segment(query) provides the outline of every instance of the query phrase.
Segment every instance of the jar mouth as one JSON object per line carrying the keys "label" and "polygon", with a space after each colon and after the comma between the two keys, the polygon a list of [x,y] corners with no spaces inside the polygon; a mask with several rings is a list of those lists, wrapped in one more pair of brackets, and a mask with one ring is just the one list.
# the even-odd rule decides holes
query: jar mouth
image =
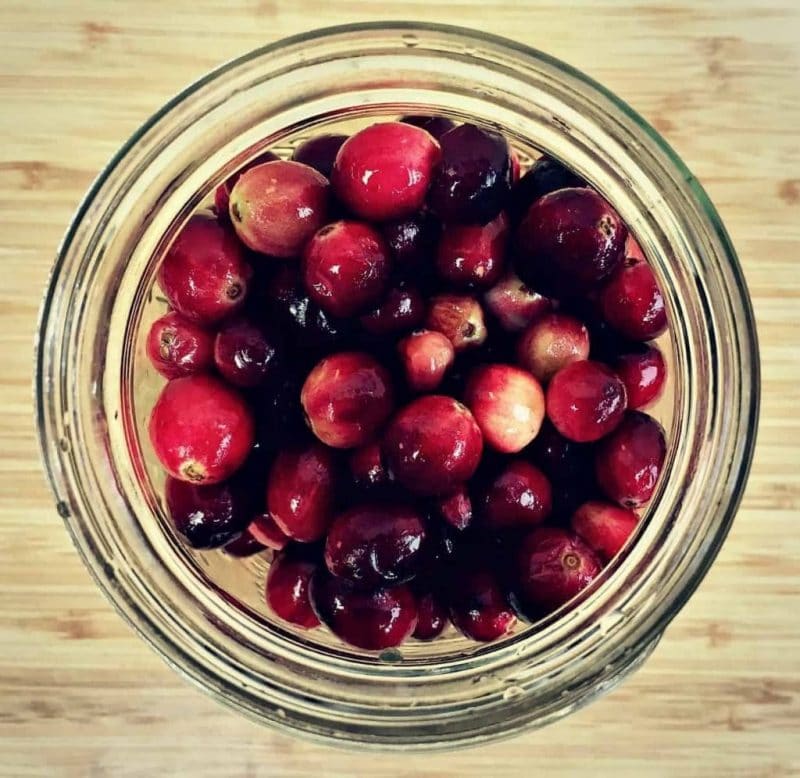
{"label": "jar mouth", "polygon": [[[704,576],[726,536],[744,488],[755,443],[759,396],[758,353],[753,315],[738,260],[719,217],[697,181],[659,134],[619,99],[575,69],[512,41],[452,26],[390,23],[349,25],[298,35],[254,51],[204,76],[164,106],[118,152],[87,193],[61,245],[42,309],[36,357],[37,418],[43,459],[63,518],[89,570],[116,608],[170,664],[214,696],[253,718],[319,739],[357,742],[366,747],[430,749],[481,742],[554,720],[611,687],[641,662]],[[522,144],[530,143],[564,160],[611,201],[633,230],[661,281],[671,323],[676,381],[669,453],[659,488],[635,542],[609,566],[567,615],[558,614],[501,643],[430,659],[412,657],[399,663],[397,651],[370,657],[309,643],[289,631],[265,631],[256,618],[229,607],[170,536],[154,527],[153,517],[163,513],[149,482],[147,459],[137,442],[147,404],[135,396],[136,332],[162,249],[200,200],[247,158],[307,127],[321,127],[340,118],[409,112],[421,106],[498,127]]]}

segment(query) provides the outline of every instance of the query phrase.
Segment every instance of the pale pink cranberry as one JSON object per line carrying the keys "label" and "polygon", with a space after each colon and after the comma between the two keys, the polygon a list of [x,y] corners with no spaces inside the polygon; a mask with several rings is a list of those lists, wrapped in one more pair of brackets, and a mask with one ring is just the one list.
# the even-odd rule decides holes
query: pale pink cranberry
{"label": "pale pink cranberry", "polygon": [[559,370],[571,363],[588,359],[590,350],[589,333],[587,327],[580,321],[569,315],[560,313],[553,313],[541,317],[532,323],[521,336],[517,345],[517,358],[520,365],[529,371],[540,381],[544,383],[550,380]]}
{"label": "pale pink cranberry", "polygon": [[656,401],[663,391],[667,373],[666,363],[660,350],[654,346],[645,345],[636,350],[619,355],[614,362],[615,371],[625,385],[629,409],[634,410],[644,408]]}
{"label": "pale pink cranberry", "polygon": [[213,335],[193,322],[184,318],[174,310],[158,319],[152,324],[148,334],[146,346],[147,354],[156,371],[166,378],[171,379],[194,374],[206,370],[213,362]]}
{"label": "pale pink cranberry", "polygon": [[452,495],[439,500],[436,505],[438,514],[451,526],[458,530],[464,530],[471,524],[473,517],[473,508],[471,499],[468,491],[464,486],[455,491]]}
{"label": "pale pink cranberry", "polygon": [[631,510],[611,503],[596,500],[585,502],[576,510],[571,519],[571,526],[574,532],[583,539],[601,559],[608,561],[619,552],[635,529],[638,523],[638,515]]}
{"label": "pale pink cranberry", "polygon": [[398,351],[408,386],[415,392],[429,392],[435,390],[441,383],[448,369],[452,366],[455,356],[453,345],[447,337],[441,333],[430,330],[421,330],[410,335],[398,343]]}
{"label": "pale pink cranberry", "polygon": [[481,305],[475,298],[467,295],[443,294],[431,298],[425,323],[426,328],[442,333],[449,339],[455,351],[459,352],[482,345],[488,335]]}
{"label": "pale pink cranberry", "polygon": [[510,462],[491,482],[484,496],[483,505],[483,518],[486,525],[495,530],[518,528],[529,528],[543,522],[549,515],[552,509],[552,492],[550,482],[541,470],[524,460],[518,459]]}
{"label": "pale pink cranberry", "polygon": [[600,304],[604,318],[613,328],[627,338],[638,341],[650,340],[662,334],[667,329],[667,320],[664,299],[652,270],[645,262],[621,267],[603,289],[600,296]]}
{"label": "pale pink cranberry", "polygon": [[513,272],[509,271],[494,286],[485,293],[483,299],[487,310],[491,312],[505,331],[512,332],[519,332],[540,316],[550,311],[552,307],[552,301],[537,292],[526,284]]}
{"label": "pale pink cranberry", "polygon": [[438,273],[441,278],[457,287],[470,288],[474,287],[487,288],[493,285],[499,278],[503,270],[509,231],[508,217],[502,211],[497,217],[484,225],[467,225],[449,224],[444,227],[437,250],[436,265]]}
{"label": "pale pink cranberry", "polygon": [[270,566],[266,582],[266,601],[271,610],[282,619],[305,629],[311,629],[318,626],[320,622],[312,608],[309,594],[310,582],[317,568],[316,564],[300,554],[293,554],[287,551],[283,551],[276,554]]}

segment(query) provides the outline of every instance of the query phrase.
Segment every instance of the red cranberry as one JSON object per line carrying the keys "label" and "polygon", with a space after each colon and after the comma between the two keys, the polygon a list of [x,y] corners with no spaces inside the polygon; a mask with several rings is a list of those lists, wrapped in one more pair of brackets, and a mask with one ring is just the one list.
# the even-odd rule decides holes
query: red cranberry
{"label": "red cranberry", "polygon": [[336,468],[333,453],[321,444],[315,443],[303,448],[285,449],[279,453],[270,471],[267,489],[267,505],[271,516],[283,532],[291,538],[301,542],[317,541],[325,535],[332,516]]}
{"label": "red cranberry", "polygon": [[474,418],[468,409],[450,397],[430,395],[415,400],[397,413],[384,435],[383,450],[388,469],[400,483],[412,492],[425,496],[443,496],[453,492],[473,475],[480,460],[483,446],[481,432]]}
{"label": "red cranberry", "polygon": [[513,272],[509,271],[504,275],[502,279],[484,294],[484,302],[486,307],[494,316],[502,328],[508,332],[519,332],[540,316],[550,311],[552,307],[551,300],[541,295],[519,279]]}
{"label": "red cranberry", "polygon": [[249,534],[265,547],[278,551],[282,549],[288,544],[290,539],[278,525],[269,513],[263,513],[256,516],[251,522],[247,530]]}
{"label": "red cranberry", "polygon": [[292,161],[277,160],[254,167],[243,173],[231,191],[229,209],[231,220],[240,239],[251,249],[275,257],[298,257],[309,238],[326,222],[329,196],[327,179],[311,167]]}
{"label": "red cranberry", "polygon": [[552,291],[558,296],[574,296],[591,290],[611,275],[621,264],[627,229],[612,207],[591,189],[570,188],[556,191],[542,197],[531,205],[521,222],[517,234],[516,272],[522,280],[547,293]]}
{"label": "red cranberry", "polygon": [[449,588],[450,617],[455,627],[466,636],[476,641],[487,642],[495,640],[510,633],[516,624],[516,618],[495,576],[487,569],[461,569]]}
{"label": "red cranberry", "polygon": [[414,596],[406,584],[369,591],[360,590],[347,580],[320,572],[312,578],[311,589],[312,604],[319,618],[342,640],[356,647],[368,650],[380,650],[399,645],[411,635],[417,624],[417,610]]}
{"label": "red cranberry", "polygon": [[155,453],[165,470],[175,478],[197,484],[213,484],[226,479],[242,465],[250,452],[254,441],[254,423],[248,407],[239,394],[217,379],[203,374],[176,379],[166,384],[152,410],[149,423],[149,435]]}
{"label": "red cranberry", "polygon": [[232,557],[239,558],[245,558],[260,553],[265,550],[265,546],[254,537],[249,531],[249,529],[245,529],[241,535],[225,544],[222,550],[226,554]]}
{"label": "red cranberry", "polygon": [[305,287],[311,298],[324,310],[334,316],[347,317],[359,313],[378,303],[386,288],[389,279],[390,263],[387,246],[380,234],[369,225],[352,221],[339,221],[325,227],[315,234],[306,249],[303,262],[303,278]]}
{"label": "red cranberry", "polygon": [[236,320],[223,325],[216,337],[214,344],[214,360],[219,373],[229,382],[240,387],[255,387],[262,383],[275,373],[278,356],[277,338],[272,334],[267,334],[264,330],[252,323],[244,320]]}
{"label": "red cranberry", "polygon": [[442,294],[431,298],[425,324],[427,328],[444,334],[451,342],[456,352],[479,346],[486,340],[487,331],[480,303],[473,297],[465,295]]}
{"label": "red cranberry", "polygon": [[523,460],[512,460],[491,483],[484,497],[483,517],[486,525],[495,530],[518,528],[529,528],[542,522],[548,517],[552,508],[552,492],[550,483],[545,475],[535,466]]}
{"label": "red cranberry", "polygon": [[214,323],[240,309],[245,301],[252,270],[244,258],[244,253],[235,235],[216,220],[205,216],[196,215],[190,218],[165,255],[158,274],[159,283],[171,306],[189,320],[206,324]]}
{"label": "red cranberry", "polygon": [[464,530],[471,524],[473,516],[472,502],[469,493],[465,487],[461,487],[450,496],[440,499],[437,503],[437,510],[442,519],[457,530]]}
{"label": "red cranberry", "polygon": [[629,233],[625,244],[624,255],[628,265],[636,264],[640,262],[647,262],[644,253],[636,239]]}
{"label": "red cranberry", "polygon": [[153,322],[148,334],[146,348],[149,359],[159,374],[169,379],[190,375],[203,371],[213,363],[213,335],[192,322],[184,318],[178,312],[170,312]]}
{"label": "red cranberry", "polygon": [[571,363],[588,359],[590,348],[588,329],[581,321],[565,314],[553,313],[536,320],[524,332],[517,344],[517,356],[519,364],[529,371],[541,382],[547,382],[561,369]]}
{"label": "red cranberry", "polygon": [[514,366],[502,364],[482,365],[473,371],[468,381],[465,393],[465,402],[473,413],[487,443],[496,450],[505,453],[519,452],[536,437],[544,417],[544,394],[537,380],[528,373]]}
{"label": "red cranberry", "polygon": [[308,375],[301,391],[301,400],[308,423],[315,435],[324,443],[335,448],[354,448],[372,440],[387,420],[394,407],[394,395],[389,374],[384,367],[368,354],[357,352],[342,352],[325,358],[318,363]]}
{"label": "red cranberry", "polygon": [[487,288],[496,282],[502,272],[508,238],[508,220],[506,214],[501,211],[496,218],[484,225],[463,225],[451,224],[444,227],[437,251],[437,270],[441,278],[459,287],[476,287]]}
{"label": "red cranberry", "polygon": [[552,192],[566,188],[585,187],[585,181],[558,162],[546,156],[541,156],[512,189],[508,208],[511,219],[514,224],[518,224],[532,204],[541,197]]}
{"label": "red cranberry", "polygon": [[651,268],[645,263],[641,262],[637,264],[622,267],[602,290],[600,300],[603,315],[612,327],[630,340],[643,341],[655,338],[664,332],[667,326],[666,312],[662,294]]}
{"label": "red cranberry", "polygon": [[455,351],[449,339],[441,333],[430,330],[424,330],[413,333],[398,343],[398,350],[408,385],[415,392],[429,392],[435,390],[442,381],[446,372],[452,366],[455,356]]}
{"label": "red cranberry", "polygon": [[343,144],[337,155],[331,179],[336,194],[351,211],[364,219],[375,221],[398,219],[411,215],[420,209],[424,202],[434,168],[440,157],[439,144],[425,131],[412,125],[399,122],[387,122],[372,125],[357,132]]}
{"label": "red cranberry", "polygon": [[617,374],[625,385],[629,409],[634,410],[643,408],[654,402],[660,396],[664,386],[667,370],[663,356],[659,349],[653,346],[643,346],[638,349],[618,356],[614,365]]}
{"label": "red cranberry", "polygon": [[390,289],[383,301],[375,308],[360,319],[363,328],[372,335],[383,336],[400,333],[413,329],[421,324],[425,316],[425,301],[422,295],[415,287],[402,284]]}
{"label": "red cranberry", "polygon": [[432,259],[434,255],[440,232],[439,224],[435,217],[427,211],[422,211],[407,218],[386,223],[382,227],[382,231],[396,266],[400,270],[410,271],[419,268]]}
{"label": "red cranberry", "polygon": [[536,529],[525,538],[517,556],[516,590],[521,610],[529,617],[534,619],[546,615],[562,606],[586,588],[600,572],[601,564],[591,549],[574,534],[558,528],[542,527]]}
{"label": "red cranberry", "polygon": [[292,155],[292,160],[308,166],[316,170],[328,179],[330,179],[336,155],[348,136],[340,134],[320,134],[305,140],[296,147]]}
{"label": "red cranberry", "polygon": [[273,612],[282,619],[305,629],[311,629],[321,624],[312,607],[309,594],[310,582],[317,568],[316,564],[300,555],[284,551],[276,554],[270,566],[266,582],[266,601]]}
{"label": "red cranberry", "polygon": [[637,525],[638,517],[632,510],[602,501],[589,501],[580,506],[573,515],[571,521],[572,530],[585,541],[588,545],[601,559],[608,561],[616,555],[625,544]]}
{"label": "red cranberry", "polygon": [[419,127],[429,133],[432,137],[438,141],[444,134],[456,126],[455,122],[445,117],[441,116],[406,115],[401,118],[402,123],[410,124]]}
{"label": "red cranberry", "polygon": [[636,410],[627,414],[617,429],[599,446],[595,460],[596,476],[601,489],[609,498],[622,505],[633,508],[640,506],[651,498],[660,474],[666,454],[666,443],[663,428],[651,417]]}
{"label": "red cranberry", "polygon": [[418,616],[417,625],[412,635],[416,640],[429,641],[434,639],[440,635],[446,627],[448,622],[447,612],[437,596],[429,592],[417,596],[417,608]]}
{"label": "red cranberry", "polygon": [[215,202],[214,209],[219,219],[229,219],[229,204],[230,194],[234,186],[243,173],[247,170],[267,162],[278,160],[278,156],[271,152],[267,151],[257,157],[241,169],[232,174],[226,181],[219,185],[215,191],[214,202]]}
{"label": "red cranberry", "polygon": [[511,185],[511,162],[509,145],[501,134],[464,123],[441,136],[441,160],[434,174],[429,196],[429,201],[434,212],[445,222],[468,223],[484,223],[496,217],[506,201]]}
{"label": "red cranberry", "polygon": [[381,486],[389,482],[389,475],[384,466],[380,443],[374,442],[353,450],[349,457],[349,466],[351,475],[356,486],[367,488]]}
{"label": "red cranberry", "polygon": [[562,435],[576,442],[588,442],[598,440],[613,431],[621,421],[626,408],[626,397],[624,384],[605,364],[585,360],[567,365],[554,376],[547,389],[546,404],[548,418]]}
{"label": "red cranberry", "polygon": [[199,486],[168,476],[165,486],[165,499],[168,512],[175,528],[193,548],[204,549],[219,547],[227,543],[244,530],[248,523],[247,504],[240,491],[229,482]]}

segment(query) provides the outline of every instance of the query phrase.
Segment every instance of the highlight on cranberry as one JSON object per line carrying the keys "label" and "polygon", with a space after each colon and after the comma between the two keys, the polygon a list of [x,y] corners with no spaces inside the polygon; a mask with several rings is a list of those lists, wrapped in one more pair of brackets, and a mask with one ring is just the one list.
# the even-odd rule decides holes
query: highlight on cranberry
{"label": "highlight on cranberry", "polygon": [[151,452],[165,473],[164,517],[187,546],[236,566],[262,554],[268,571],[259,582],[265,613],[296,630],[328,630],[344,643],[368,652],[460,633],[462,641],[495,641],[570,604],[638,537],[667,459],[668,441],[659,420],[669,363],[667,303],[653,267],[617,212],[583,177],[553,157],[513,148],[498,130],[428,114],[410,114],[344,134],[309,135],[290,152],[265,150],[228,177],[178,232],[162,259],[150,328],[140,350],[163,385],[148,418]]}

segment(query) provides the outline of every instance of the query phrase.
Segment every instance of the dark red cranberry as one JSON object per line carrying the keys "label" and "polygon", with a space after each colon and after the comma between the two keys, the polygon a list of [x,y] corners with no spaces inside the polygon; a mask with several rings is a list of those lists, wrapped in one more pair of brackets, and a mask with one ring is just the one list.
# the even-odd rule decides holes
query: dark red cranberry
{"label": "dark red cranberry", "polygon": [[596,287],[612,275],[622,262],[627,230],[620,218],[607,202],[591,189],[570,188],[556,191],[539,199],[531,205],[521,222],[517,232],[516,272],[522,280],[541,291],[567,297],[583,294]]}
{"label": "dark red cranberry", "polygon": [[252,272],[250,265],[245,260],[243,250],[235,235],[215,219],[205,216],[195,215],[189,219],[165,255],[158,274],[159,283],[171,306],[188,319],[205,324],[212,324],[239,310],[245,301]]}
{"label": "dark red cranberry", "polygon": [[451,342],[455,351],[459,352],[482,345],[487,338],[487,331],[480,303],[473,297],[466,295],[442,294],[431,298],[425,322],[427,328],[444,334]]}
{"label": "dark red cranberry", "polygon": [[175,379],[166,384],[152,410],[149,423],[149,435],[155,453],[165,470],[175,478],[197,484],[212,484],[225,480],[241,466],[249,454],[254,442],[254,422],[248,407],[240,395],[221,381],[206,375],[196,375]]}
{"label": "dark red cranberry", "polygon": [[466,223],[485,223],[496,217],[507,199],[511,185],[511,162],[509,145],[501,134],[464,123],[441,136],[441,160],[434,174],[429,195],[429,202],[434,212],[445,222]]}
{"label": "dark red cranberry", "polygon": [[452,366],[455,356],[453,345],[447,337],[441,333],[430,330],[421,330],[410,335],[398,343],[398,351],[408,385],[415,392],[429,392],[435,390],[441,383],[447,370]]}
{"label": "dark red cranberry", "polygon": [[385,221],[407,217],[419,210],[423,205],[430,183],[432,172],[440,157],[440,146],[429,133],[415,126],[400,122],[386,122],[371,125],[352,135],[340,148],[333,169],[331,180],[336,195],[354,214],[371,221]]}
{"label": "dark red cranberry", "polygon": [[249,531],[249,529],[245,529],[241,535],[225,544],[222,550],[226,554],[232,557],[239,558],[245,558],[265,551],[265,546],[254,537]]}
{"label": "dark red cranberry", "polygon": [[516,584],[515,589],[520,609],[528,618],[535,619],[546,615],[562,606],[586,588],[600,572],[602,566],[594,553],[582,540],[572,533],[558,528],[542,527],[536,529],[525,538],[517,554]]}
{"label": "dark red cranberry", "polygon": [[383,444],[384,457],[389,470],[400,483],[412,492],[424,496],[446,496],[454,491],[471,477],[477,468],[483,449],[481,432],[473,416],[467,408],[450,397],[430,395],[415,400],[397,413],[385,433]]}
{"label": "dark red cranberry", "polygon": [[166,378],[171,379],[194,374],[206,370],[213,362],[213,335],[191,321],[187,320],[178,313],[173,311],[156,320],[151,326],[147,339],[146,348],[149,359],[158,373]]}
{"label": "dark red cranberry", "polygon": [[421,515],[411,507],[400,505],[367,504],[351,508],[336,516],[329,528],[325,544],[325,562],[329,571],[333,574],[370,587],[404,582],[412,578],[418,571],[426,535],[424,522]]}
{"label": "dark red cranberry", "polygon": [[401,118],[402,123],[410,124],[419,127],[429,133],[432,137],[438,141],[444,134],[456,126],[455,122],[445,117],[441,116],[406,115]]}
{"label": "dark red cranberry", "polygon": [[256,387],[275,374],[276,366],[279,361],[278,341],[275,333],[268,333],[262,328],[246,320],[235,320],[223,325],[214,340],[214,361],[219,372],[229,382],[240,387]]}
{"label": "dark red cranberry", "polygon": [[600,302],[604,318],[623,336],[632,340],[643,341],[656,338],[666,330],[667,322],[664,300],[652,270],[646,263],[641,262],[636,264],[622,267],[615,274],[601,292]]}
{"label": "dark red cranberry", "polygon": [[269,476],[267,490],[267,504],[270,515],[287,536],[301,542],[310,542],[318,540],[324,536],[331,521],[336,477],[336,465],[332,451],[317,442],[305,447],[285,449],[279,453],[272,466]]}
{"label": "dark red cranberry", "polygon": [[590,351],[589,329],[579,320],[564,313],[552,313],[535,320],[523,333],[517,344],[517,359],[519,364],[534,375],[538,380],[544,383],[550,380],[559,370],[571,363],[588,359]]}
{"label": "dark red cranberry", "polygon": [[592,550],[604,561],[608,561],[620,551],[638,524],[638,516],[632,510],[599,500],[585,502],[574,513],[571,520],[572,530],[585,541]]}
{"label": "dark red cranberry", "polygon": [[508,332],[520,332],[540,316],[550,311],[552,307],[552,301],[548,298],[541,295],[519,279],[513,272],[508,271],[495,285],[484,294],[484,302],[486,307],[494,316],[502,328]]}
{"label": "dark red cranberry", "polygon": [[229,482],[198,486],[168,476],[165,486],[165,499],[168,512],[175,528],[193,548],[204,549],[219,547],[231,541],[245,529],[248,523],[247,503],[240,489]]}
{"label": "dark red cranberry", "polygon": [[511,365],[493,364],[479,366],[470,374],[465,393],[465,402],[472,412],[487,444],[496,450],[505,453],[519,452],[537,436],[545,411],[544,393],[538,381],[527,372]]}
{"label": "dark red cranberry", "polygon": [[294,373],[288,372],[276,380],[261,387],[251,393],[250,400],[256,423],[256,438],[260,448],[273,452],[280,450],[288,440],[298,440],[303,438],[308,432],[300,400],[301,381]]}
{"label": "dark red cranberry", "polygon": [[416,640],[429,641],[435,639],[444,631],[448,622],[447,610],[441,602],[439,597],[429,592],[417,596],[417,608],[418,616],[417,625],[412,635]]}
{"label": "dark red cranberry", "polygon": [[360,321],[363,328],[372,335],[379,336],[393,335],[411,330],[419,326],[424,319],[426,310],[424,298],[415,287],[403,283],[390,289],[385,297],[377,307],[361,317]]}
{"label": "dark red cranberry", "polygon": [[301,391],[301,401],[309,425],[316,436],[324,443],[335,448],[352,448],[363,445],[376,437],[394,409],[394,393],[388,371],[370,355],[359,352],[341,352],[325,358],[318,363],[308,375]]}
{"label": "dark red cranberry", "polygon": [[379,302],[385,291],[389,280],[390,264],[387,247],[381,235],[367,224],[351,221],[340,221],[328,225],[315,234],[307,246],[303,260],[303,279],[305,288],[312,299],[324,310],[333,316],[346,317],[361,313]]}
{"label": "dark red cranberry", "polygon": [[465,225],[451,224],[444,227],[438,247],[436,261],[437,271],[441,278],[456,286],[464,288],[480,287],[487,288],[493,285],[499,278],[503,269],[508,238],[508,220],[506,214],[501,211],[496,218],[484,225]]}
{"label": "dark red cranberry", "polygon": [[529,450],[534,461],[553,483],[568,484],[587,481],[592,478],[594,448],[589,444],[582,444],[569,440],[559,433],[549,420],[545,419],[539,434],[532,444]]}
{"label": "dark red cranberry", "polygon": [[230,193],[241,175],[249,169],[261,164],[279,159],[274,153],[267,151],[257,157],[241,169],[232,174],[226,181],[219,185],[215,191],[214,201],[215,203],[214,208],[219,219],[229,219],[229,203]]}
{"label": "dark red cranberry", "polygon": [[269,513],[263,513],[256,516],[249,525],[247,530],[249,534],[265,547],[278,551],[282,549],[289,543],[290,539],[278,525]]}
{"label": "dark red cranberry", "polygon": [[412,271],[421,268],[433,259],[440,234],[440,225],[434,216],[429,212],[424,210],[407,218],[386,223],[382,227],[382,231],[389,248],[396,267],[401,271]]}
{"label": "dark red cranberry", "polygon": [[483,505],[483,517],[485,525],[496,530],[523,528],[529,528],[542,522],[548,517],[552,508],[552,492],[550,482],[541,470],[524,460],[512,460],[492,481],[484,496]]}
{"label": "dark red cranberry", "polygon": [[642,346],[639,348],[618,356],[614,364],[615,371],[625,385],[629,409],[634,410],[643,408],[653,403],[661,395],[666,378],[667,370],[664,358],[660,350],[654,346]]}
{"label": "dark red cranberry", "polygon": [[512,188],[508,207],[509,215],[514,224],[519,223],[531,205],[542,196],[561,189],[568,188],[585,187],[585,181],[555,160],[546,156],[541,156],[518,182]]}
{"label": "dark red cranberry", "polygon": [[614,432],[600,444],[596,454],[595,465],[597,480],[600,487],[609,498],[623,506],[634,508],[643,504],[651,498],[658,480],[666,454],[666,444],[664,432],[660,424],[651,417],[637,410],[628,413]]}
{"label": "dark red cranberry", "polygon": [[349,136],[340,134],[319,134],[304,141],[297,146],[292,155],[292,160],[308,166],[316,170],[328,179],[330,179],[336,155],[343,144]]}
{"label": "dark red cranberry", "polygon": [[380,442],[372,442],[352,451],[348,460],[351,475],[356,486],[363,488],[369,488],[381,486],[389,482],[389,474],[384,466]]}
{"label": "dark red cranberry", "polygon": [[547,416],[562,435],[577,442],[596,441],[613,431],[621,421],[626,408],[626,397],[624,385],[614,372],[602,363],[586,360],[572,363],[561,369],[552,379],[547,389],[546,400]]}
{"label": "dark red cranberry", "polygon": [[450,617],[454,626],[466,636],[476,641],[490,642],[510,633],[516,624],[516,618],[495,575],[487,569],[465,568],[458,571],[451,581],[449,592]]}
{"label": "dark red cranberry", "polygon": [[233,226],[242,242],[255,251],[275,257],[290,257],[299,256],[305,244],[326,221],[329,207],[329,187],[327,179],[312,167],[291,161],[277,160],[254,167],[242,174],[230,194],[229,212]]}
{"label": "dark red cranberry", "polygon": [[437,503],[437,512],[442,519],[457,530],[464,530],[471,524],[473,516],[473,511],[472,502],[468,491],[465,487],[461,487],[450,496],[440,499]]}
{"label": "dark red cranberry", "polygon": [[380,650],[399,645],[414,632],[417,622],[417,608],[414,596],[406,584],[369,591],[362,590],[347,580],[319,571],[311,581],[311,599],[316,613],[332,632],[348,644],[367,650]]}
{"label": "dark red cranberry", "polygon": [[300,554],[293,554],[288,550],[276,553],[270,566],[266,582],[266,602],[273,612],[282,619],[305,629],[311,629],[318,626],[320,622],[312,608],[309,594],[310,582],[317,568],[316,564]]}

